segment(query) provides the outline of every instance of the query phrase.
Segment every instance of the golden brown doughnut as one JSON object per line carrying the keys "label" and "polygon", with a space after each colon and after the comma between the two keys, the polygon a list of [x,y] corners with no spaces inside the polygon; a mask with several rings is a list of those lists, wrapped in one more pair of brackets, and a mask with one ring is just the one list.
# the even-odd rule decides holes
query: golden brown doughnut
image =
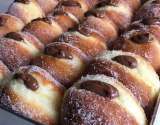
{"label": "golden brown doughnut", "polygon": [[100,33],[93,29],[85,27],[81,27],[79,24],[78,28],[72,28],[68,30],[70,31],[62,33],[60,36],[59,36],[57,41],[60,42],[65,42],[73,45],[74,46],[75,46],[80,49],[86,54],[89,59],[91,59],[98,54],[103,51],[107,49],[108,49],[108,45],[105,41],[105,40],[104,36],[100,34]]}
{"label": "golden brown doughnut", "polygon": [[73,87],[69,88],[65,93],[63,100],[61,111],[61,124],[64,125],[118,125],[148,125],[146,117],[142,108],[131,92],[127,89],[119,82],[115,79],[104,75],[88,75],[85,77],[83,77],[74,84]]}
{"label": "golden brown doughnut", "polygon": [[147,117],[149,121],[150,120],[153,113],[154,105],[157,99],[159,93],[160,87],[160,83],[159,78],[152,66],[144,59],[140,56],[136,55],[132,53],[119,51],[107,51],[100,54],[93,59],[86,67],[84,72],[84,76],[88,74],[105,74],[105,75],[113,77],[119,81],[124,85],[132,92],[139,102],[142,107],[143,107]]}
{"label": "golden brown doughnut", "polygon": [[29,65],[37,55],[44,47],[42,43],[37,39],[33,36],[28,33],[22,32],[11,32],[4,35],[3,36],[0,40],[0,59],[6,64],[11,71],[12,71],[17,68],[21,66]]}
{"label": "golden brown doughnut", "polygon": [[29,23],[30,21],[37,18],[41,18],[45,16],[41,8],[36,2],[35,0],[14,0],[14,1],[10,6],[8,10],[8,14],[12,15],[22,20],[24,23],[25,24]]}
{"label": "golden brown doughnut", "polygon": [[27,32],[33,35],[39,40],[40,40],[43,45],[46,46],[48,46],[46,45],[57,40],[58,36],[63,32],[63,29],[53,20],[49,17],[45,17],[43,18],[38,18],[33,20],[29,23],[26,25],[25,26],[22,30],[23,31]]}
{"label": "golden brown doughnut", "polygon": [[15,17],[8,14],[0,14],[0,36],[1,36],[7,33],[12,32],[17,32],[21,30],[24,26],[24,23],[19,19]]}
{"label": "golden brown doughnut", "polygon": [[46,16],[51,13],[52,13],[57,4],[58,4],[59,0],[35,0],[41,8]]}
{"label": "golden brown doughnut", "polygon": [[67,88],[68,88],[76,81],[81,77],[85,67],[88,61],[88,57],[79,49],[67,43],[61,42],[55,42],[50,44],[49,44],[39,56],[34,60],[33,65],[36,65],[44,69],[54,78],[62,84]]}
{"label": "golden brown doughnut", "polygon": [[95,9],[96,10],[102,12],[103,12],[117,25],[120,30],[121,34],[123,32],[126,27],[130,24],[133,19],[135,13],[139,8],[141,4],[139,0],[126,0],[128,1],[120,0],[111,0],[109,1],[102,1],[98,3]]}
{"label": "golden brown doughnut", "polygon": [[62,100],[63,95],[65,91],[65,88],[44,70],[39,67],[35,66],[24,66],[26,67],[21,67],[10,74],[2,81],[0,85],[1,85],[0,91],[1,93],[0,102],[5,105],[20,113],[38,121],[41,122],[46,125],[58,125],[60,122],[60,112]]}
{"label": "golden brown doughnut", "polygon": [[102,34],[105,38],[106,43],[107,42],[109,50],[113,44],[113,43],[117,38],[119,34],[119,30],[115,23],[103,13],[95,11],[88,11],[83,15],[85,16],[83,20],[80,24],[81,25],[79,26],[86,27],[96,30]]}
{"label": "golden brown doughnut", "polygon": [[[142,21],[141,23],[137,21],[128,27],[126,31],[122,36],[118,38],[118,40],[114,43],[113,50],[120,50],[128,52],[131,52],[139,55],[146,59],[153,67],[156,71],[159,76],[160,76],[160,63],[159,65],[160,57],[160,42],[159,44],[160,38],[159,34],[160,32],[160,26],[156,24],[156,23],[160,22],[160,21],[157,20],[157,18],[149,18],[147,19]],[[148,24],[150,25],[145,25],[145,23]],[[150,21],[152,22],[149,22]]]}

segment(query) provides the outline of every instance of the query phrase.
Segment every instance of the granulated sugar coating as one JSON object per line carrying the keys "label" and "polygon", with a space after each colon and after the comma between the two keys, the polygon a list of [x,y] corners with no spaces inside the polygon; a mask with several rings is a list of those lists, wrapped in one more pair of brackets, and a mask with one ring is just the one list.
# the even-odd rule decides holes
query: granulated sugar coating
{"label": "granulated sugar coating", "polygon": [[[75,125],[79,124],[92,125],[90,124],[97,125],[115,125],[120,124],[118,125],[131,124],[141,124],[145,125],[147,123],[145,117],[144,112],[134,97],[121,83],[117,83],[117,81],[111,77],[107,77],[103,75],[89,75],[87,76],[82,78],[77,82],[68,90],[67,90],[63,99],[62,107],[61,112],[62,116],[61,117],[61,121],[62,125],[71,125],[69,124]],[[109,97],[103,97],[93,92],[88,91],[83,89],[82,90],[80,86],[84,81],[88,81],[89,80],[97,80],[105,82],[112,85],[118,89],[119,93],[119,97],[112,99],[107,98]]]}
{"label": "granulated sugar coating", "polygon": [[[8,106],[12,108],[12,109],[41,122],[48,125],[53,124],[59,124],[60,118],[60,111],[62,100],[63,95],[66,89],[57,81],[52,77],[44,70],[36,66],[24,66],[26,67],[21,67],[6,77],[2,82],[0,88],[1,96],[0,100],[3,104]],[[21,73],[25,75],[26,74],[30,75],[35,78],[38,83],[38,89],[36,90],[32,90],[31,88],[27,87],[25,81],[21,78],[15,78],[15,73]],[[30,84],[32,84],[31,82],[30,80]]]}

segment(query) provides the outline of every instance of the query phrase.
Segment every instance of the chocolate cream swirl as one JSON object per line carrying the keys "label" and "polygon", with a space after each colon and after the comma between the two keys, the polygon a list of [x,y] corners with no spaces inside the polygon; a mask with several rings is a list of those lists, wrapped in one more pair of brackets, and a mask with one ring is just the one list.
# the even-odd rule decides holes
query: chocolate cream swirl
{"label": "chocolate cream swirl", "polygon": [[104,97],[108,97],[109,99],[113,99],[119,97],[119,91],[113,86],[107,83],[96,80],[88,80],[90,81],[85,81],[81,83],[81,89],[84,89],[95,93],[99,95]]}
{"label": "chocolate cream swirl", "polygon": [[32,91],[36,91],[39,87],[38,81],[31,75],[26,73],[17,73],[14,75],[14,79],[21,79],[25,82],[24,83],[28,89],[31,89]]}
{"label": "chocolate cream swirl", "polygon": [[44,53],[44,54],[52,56],[57,58],[72,59],[73,59],[73,57],[66,47],[62,46],[58,45],[60,46],[49,46],[45,48]]}
{"label": "chocolate cream swirl", "polygon": [[21,40],[25,41],[24,40],[19,33],[15,32],[11,32],[4,35],[5,39],[6,38],[12,39],[18,41],[23,41]]}
{"label": "chocolate cream swirl", "polygon": [[119,55],[121,56],[117,56],[112,59],[113,61],[117,61],[116,62],[126,66],[132,69],[137,67],[138,66],[138,62],[137,61],[134,57],[125,55]]}

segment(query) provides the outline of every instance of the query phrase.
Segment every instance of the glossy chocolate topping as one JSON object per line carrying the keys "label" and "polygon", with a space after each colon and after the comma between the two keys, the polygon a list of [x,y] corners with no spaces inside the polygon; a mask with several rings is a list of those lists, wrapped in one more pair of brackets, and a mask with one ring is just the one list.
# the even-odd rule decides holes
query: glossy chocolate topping
{"label": "glossy chocolate topping", "polygon": [[85,27],[78,26],[78,28],[69,28],[68,31],[77,31],[82,34],[86,36],[90,36],[91,34],[91,30],[89,28]]}
{"label": "glossy chocolate topping", "polygon": [[28,89],[31,89],[32,91],[36,91],[39,87],[38,81],[31,75],[30,74],[22,73],[17,73],[14,75],[14,79],[21,79],[25,82],[24,83]]}
{"label": "glossy chocolate topping", "polygon": [[116,0],[105,0],[101,1],[98,3],[96,7],[99,8],[103,7],[107,5],[113,6],[117,7],[118,5],[118,1]]}
{"label": "glossy chocolate topping", "polygon": [[80,3],[76,1],[71,0],[69,1],[65,1],[60,5],[65,6],[74,7],[79,6],[81,9],[81,4]]}
{"label": "glossy chocolate topping", "polygon": [[46,22],[47,23],[51,25],[52,23],[50,18],[49,17],[45,17],[43,18],[37,18],[32,20],[31,22],[40,21]]}
{"label": "glossy chocolate topping", "polygon": [[132,37],[131,40],[136,43],[143,44],[153,42],[153,38],[151,36],[150,37],[148,33],[143,34],[137,35]]}
{"label": "glossy chocolate topping", "polygon": [[22,3],[25,4],[29,4],[29,0],[14,0],[14,2]]}
{"label": "glossy chocolate topping", "polygon": [[68,14],[66,12],[62,11],[57,11],[53,13],[53,16],[59,15],[63,15],[68,16]]}
{"label": "glossy chocolate topping", "polygon": [[104,16],[104,14],[100,12],[88,11],[84,13],[85,18],[86,17],[90,16],[94,16],[99,18],[103,18]]}
{"label": "glossy chocolate topping", "polygon": [[107,98],[113,99],[119,97],[119,92],[114,86],[110,85],[110,84],[95,80],[88,80],[90,81],[86,81],[82,83],[81,84],[81,89],[85,89],[89,91],[94,92],[99,95],[105,97],[109,97]]}
{"label": "glossy chocolate topping", "polygon": [[21,36],[21,35],[16,32],[11,32],[3,36],[6,38],[12,39],[17,41],[21,41],[24,40]]}
{"label": "glossy chocolate topping", "polygon": [[128,67],[132,69],[137,67],[138,65],[137,60],[133,57],[125,55],[119,55],[121,56],[117,56],[112,59],[112,60],[117,62]]}
{"label": "glossy chocolate topping", "polygon": [[150,4],[160,4],[160,0],[155,0]]}
{"label": "glossy chocolate topping", "polygon": [[44,53],[44,54],[53,56],[54,57],[68,59],[73,59],[73,57],[69,51],[68,50],[68,49],[63,46],[59,45],[60,46],[49,46],[45,48]]}
{"label": "glossy chocolate topping", "polygon": [[8,20],[2,17],[0,17],[0,26],[4,26],[7,21]]}
{"label": "glossy chocolate topping", "polygon": [[160,25],[160,19],[156,17],[152,17],[152,18],[143,19],[141,22],[142,24],[147,25]]}

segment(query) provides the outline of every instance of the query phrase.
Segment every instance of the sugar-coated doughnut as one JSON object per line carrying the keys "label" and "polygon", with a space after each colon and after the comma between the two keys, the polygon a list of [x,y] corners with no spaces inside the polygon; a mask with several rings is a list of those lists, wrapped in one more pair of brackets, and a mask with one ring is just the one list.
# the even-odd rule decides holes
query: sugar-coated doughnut
{"label": "sugar-coated doughnut", "polygon": [[127,89],[119,82],[115,79],[104,75],[88,75],[85,77],[83,77],[74,84],[73,87],[69,88],[65,93],[63,100],[61,111],[61,124],[64,125],[89,125],[93,124],[98,125],[132,125],[147,125],[148,123],[146,117],[142,108],[131,92]]}
{"label": "sugar-coated doughnut", "polygon": [[82,50],[88,57],[89,58],[91,59],[92,58],[103,51],[108,49],[108,45],[105,41],[105,40],[104,36],[100,34],[100,33],[93,29],[85,27],[81,27],[79,24],[77,28],[70,28],[68,32],[65,32],[63,33],[59,36],[57,41],[60,42],[65,42],[73,45]]}
{"label": "sugar-coated doughnut", "polygon": [[34,60],[33,64],[38,66],[44,69],[53,77],[67,88],[68,88],[76,81],[81,77],[85,67],[88,61],[88,58],[81,50],[76,47],[75,47],[70,44],[62,42],[56,42],[49,44],[39,56]]}
{"label": "sugar-coated doughnut", "polygon": [[44,47],[42,43],[37,39],[35,37],[28,33],[22,32],[9,32],[11,33],[4,34],[3,37],[0,38],[0,58],[8,67],[11,71],[12,71],[17,68],[21,66],[25,66],[30,64],[37,55]]}
{"label": "sugar-coated doughnut", "polygon": [[105,40],[104,36],[100,34],[100,33],[93,29],[87,27],[83,27],[79,25],[78,26],[77,28],[70,28],[68,32],[65,32],[63,33],[59,36],[57,41],[60,42],[65,42],[73,45],[74,46],[75,46],[83,51],[88,57],[89,58],[91,59],[92,58],[101,52],[107,49],[108,49],[108,45]]}
{"label": "sugar-coated doughnut", "polygon": [[128,1],[120,0],[115,0],[105,1],[106,0],[99,2],[97,5],[95,10],[102,12],[106,13],[104,14],[106,15],[117,25],[120,30],[120,33],[122,33],[126,27],[130,24],[134,17],[135,12],[138,10],[141,4],[139,0],[126,0]]}
{"label": "sugar-coated doughnut", "polygon": [[147,18],[156,17],[160,18],[160,1],[158,0],[148,0],[148,1],[144,3],[136,13],[135,18],[135,20],[146,19]]}
{"label": "sugar-coated doughnut", "polygon": [[27,32],[33,35],[39,40],[40,40],[43,45],[46,46],[48,46],[46,45],[57,40],[58,36],[63,32],[63,29],[53,20],[49,17],[45,17],[43,18],[38,18],[31,21],[31,22],[24,26],[25,27],[21,30]]}
{"label": "sugar-coated doughnut", "polygon": [[23,26],[24,28],[24,23],[19,19],[15,17],[8,14],[0,14],[0,36],[1,36],[7,33],[12,32],[17,32],[21,30],[22,30]]}
{"label": "sugar-coated doughnut", "polygon": [[85,16],[83,20],[80,24],[82,27],[86,27],[96,30],[101,33],[104,37],[106,42],[107,42],[109,48],[111,48],[111,45],[112,47],[114,41],[116,40],[119,35],[119,30],[115,23],[107,16],[104,13],[95,11],[88,11],[86,12],[85,12],[84,16]]}
{"label": "sugar-coated doughnut", "polygon": [[8,14],[12,15],[22,20],[24,23],[25,24],[29,23],[30,21],[36,18],[41,18],[45,16],[41,8],[37,3],[35,0],[14,0],[14,1],[10,6],[8,9]]}
{"label": "sugar-coated doughnut", "polygon": [[46,125],[58,125],[60,122],[60,112],[62,100],[63,95],[65,91],[65,88],[44,70],[39,67],[35,66],[24,66],[26,67],[21,67],[10,74],[4,79],[3,80],[0,85],[1,85],[0,89],[1,91],[0,102],[5,105],[13,109],[14,110],[19,112],[42,123]]}
{"label": "sugar-coated doughnut", "polygon": [[141,56],[147,60],[153,67],[156,71],[159,76],[160,76],[160,63],[159,65],[160,57],[160,42],[159,44],[160,38],[160,34],[159,36],[160,31],[160,27],[158,23],[160,23],[159,19],[155,18],[149,18],[147,19],[141,20],[141,22],[139,21],[137,21],[133,23],[127,28],[125,33],[118,38],[115,42],[112,49],[115,50],[121,50],[127,52],[131,52]]}
{"label": "sugar-coated doughnut", "polygon": [[91,61],[89,63],[86,67],[84,72],[84,76],[88,74],[104,74],[115,78],[128,88],[134,95],[137,99],[144,110],[148,119],[149,120],[150,120],[153,113],[154,106],[158,96],[160,88],[160,83],[159,78],[152,66],[143,58],[140,56],[136,55],[132,53],[119,51],[105,51],[98,55]]}

